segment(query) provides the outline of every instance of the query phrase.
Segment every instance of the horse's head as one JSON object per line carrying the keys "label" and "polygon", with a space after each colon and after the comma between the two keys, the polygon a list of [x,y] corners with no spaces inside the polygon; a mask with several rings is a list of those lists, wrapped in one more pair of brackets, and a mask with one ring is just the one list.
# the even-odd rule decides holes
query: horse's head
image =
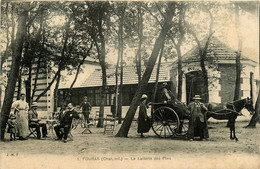
{"label": "horse's head", "polygon": [[254,113],[254,109],[253,102],[251,98],[247,97],[246,99],[245,108],[249,111],[251,115]]}

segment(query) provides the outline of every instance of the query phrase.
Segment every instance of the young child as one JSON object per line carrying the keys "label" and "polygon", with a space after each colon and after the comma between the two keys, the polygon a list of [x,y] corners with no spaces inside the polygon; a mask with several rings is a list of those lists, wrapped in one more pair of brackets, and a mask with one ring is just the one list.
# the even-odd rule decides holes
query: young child
{"label": "young child", "polygon": [[16,122],[15,115],[13,114],[11,114],[9,120],[8,118],[8,122],[7,122],[9,126],[10,134],[10,141],[15,140],[16,140],[16,127],[17,123]]}

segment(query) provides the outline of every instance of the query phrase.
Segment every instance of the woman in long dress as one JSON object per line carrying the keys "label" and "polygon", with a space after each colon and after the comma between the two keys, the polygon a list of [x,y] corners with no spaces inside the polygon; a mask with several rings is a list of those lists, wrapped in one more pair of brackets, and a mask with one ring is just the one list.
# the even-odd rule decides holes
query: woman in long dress
{"label": "woman in long dress", "polygon": [[143,94],[141,98],[141,103],[139,107],[138,124],[137,132],[140,133],[141,133],[141,138],[145,137],[144,136],[143,133],[145,133],[149,132],[151,126],[150,123],[150,119],[147,114],[147,105],[146,103],[147,95]]}
{"label": "woman in long dress", "polygon": [[13,107],[15,110],[17,126],[17,130],[19,138],[19,139],[23,140],[27,139],[27,138],[29,134],[28,114],[28,111],[29,107],[27,102],[25,100],[25,96],[23,92],[20,97],[20,100],[15,101],[12,105],[12,109]]}

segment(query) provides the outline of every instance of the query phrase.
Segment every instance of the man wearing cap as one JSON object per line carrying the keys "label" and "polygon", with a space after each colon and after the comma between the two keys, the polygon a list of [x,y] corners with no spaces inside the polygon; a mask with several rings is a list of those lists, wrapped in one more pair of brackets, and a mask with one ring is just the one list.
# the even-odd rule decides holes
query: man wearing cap
{"label": "man wearing cap", "polygon": [[86,95],[84,98],[84,101],[81,103],[80,108],[82,108],[82,114],[84,115],[85,125],[87,121],[88,125],[90,123],[89,118],[90,113],[92,108],[91,104],[88,102],[88,99]]}
{"label": "man wearing cap", "polygon": [[145,133],[149,132],[151,126],[150,123],[150,119],[147,114],[147,109],[148,107],[146,103],[147,97],[147,95],[143,94],[141,98],[141,102],[139,108],[138,125],[137,133],[141,133],[141,138],[145,137],[144,136],[143,133]]}
{"label": "man wearing cap", "polygon": [[194,102],[193,102],[188,105],[188,109],[190,110],[191,116],[191,117],[189,121],[189,126],[187,135],[190,140],[192,141],[194,138],[194,137],[199,136],[201,140],[205,140],[205,139],[209,138],[207,123],[206,113],[208,110],[204,104],[200,102],[201,98],[200,99],[200,95],[195,95],[193,98]]}
{"label": "man wearing cap", "polygon": [[27,102],[25,100],[25,94],[23,93],[20,94],[20,99],[15,101],[12,105],[12,109],[14,109],[14,113],[16,116],[17,127],[18,135],[20,140],[26,140],[29,134],[28,123],[28,111],[29,107]]}
{"label": "man wearing cap", "polygon": [[45,123],[39,123],[40,121],[38,118],[37,107],[38,109],[37,102],[33,102],[31,106],[31,108],[28,113],[29,123],[29,127],[32,128],[36,128],[37,135],[37,139],[40,139],[41,137],[40,127],[42,127],[42,132],[43,138],[47,137],[47,128]]}

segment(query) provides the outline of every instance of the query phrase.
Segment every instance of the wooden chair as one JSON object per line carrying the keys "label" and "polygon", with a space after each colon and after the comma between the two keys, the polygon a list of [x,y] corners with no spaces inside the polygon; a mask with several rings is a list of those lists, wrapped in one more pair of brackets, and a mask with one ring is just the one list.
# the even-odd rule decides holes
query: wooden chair
{"label": "wooden chair", "polygon": [[92,134],[91,130],[89,129],[89,125],[91,124],[86,124],[86,126],[82,133],[80,134]]}
{"label": "wooden chair", "polygon": [[112,133],[113,135],[114,131],[116,124],[116,118],[112,116],[114,115],[106,115],[106,118],[104,120],[104,134],[108,133]]}
{"label": "wooden chair", "polygon": [[93,125],[96,126],[98,121],[100,118],[99,116],[100,112],[98,111],[96,111],[96,113],[93,119]]}
{"label": "wooden chair", "polygon": [[[68,138],[72,141],[73,141],[73,136],[71,132],[74,128],[75,130],[75,127],[73,123],[72,121],[71,125],[70,130],[68,134]],[[64,128],[61,128],[61,130],[64,134]],[[73,121],[75,119],[71,120]]]}
{"label": "wooden chair", "polygon": [[35,127],[29,127],[29,132],[30,130],[28,137],[32,136],[31,135],[35,137],[36,139],[37,137],[37,132],[35,131],[37,131]]}

